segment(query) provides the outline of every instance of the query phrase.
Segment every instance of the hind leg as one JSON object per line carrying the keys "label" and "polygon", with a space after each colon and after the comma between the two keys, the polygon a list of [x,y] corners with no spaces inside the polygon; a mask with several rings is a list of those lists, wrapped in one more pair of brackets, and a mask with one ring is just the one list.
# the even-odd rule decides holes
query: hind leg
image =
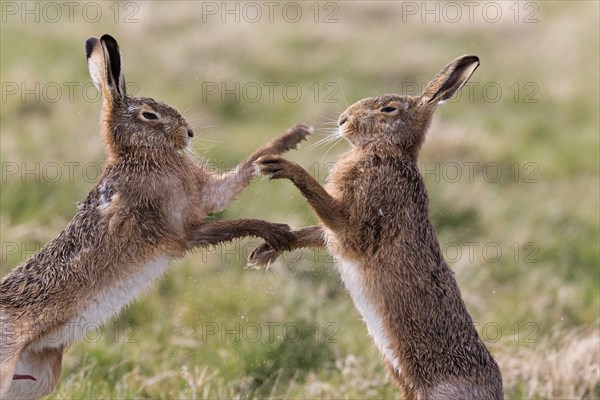
{"label": "hind leg", "polygon": [[[17,361],[15,366],[11,384],[7,392],[3,394],[2,398],[19,400],[24,399],[36,399],[51,393],[59,382],[62,368],[62,363],[63,347],[59,348],[48,348],[38,351],[31,350],[26,348],[21,354]],[[23,379],[13,379],[20,376]]]}
{"label": "hind leg", "polygon": [[15,331],[14,327],[5,311],[0,309],[0,399],[8,399],[7,392],[12,384],[14,371],[23,346],[18,343],[18,337]]}
{"label": "hind leg", "polygon": [[0,361],[0,399],[9,399],[8,393],[11,386],[13,382],[14,372],[18,357],[18,353],[16,349],[12,348],[8,348],[4,345],[0,347],[2,347]]}

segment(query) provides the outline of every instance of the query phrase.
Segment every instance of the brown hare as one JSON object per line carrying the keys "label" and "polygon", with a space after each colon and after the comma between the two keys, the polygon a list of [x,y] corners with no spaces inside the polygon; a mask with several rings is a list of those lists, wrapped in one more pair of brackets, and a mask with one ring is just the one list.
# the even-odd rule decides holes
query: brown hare
{"label": "brown hare", "polygon": [[[479,64],[477,56],[463,56],[451,62],[428,84],[420,96],[387,95],[361,100],[349,107],[338,119],[339,131],[352,145],[351,150],[343,156],[329,178],[326,190],[300,166],[276,156],[264,156],[257,161],[260,171],[272,179],[289,179],[303,194],[322,224],[294,231],[296,236],[292,248],[327,246],[334,258],[341,277],[402,394],[407,399],[424,399],[489,400],[503,398],[502,377],[497,364],[478,335],[463,301],[453,273],[444,260],[434,229],[428,217],[428,195],[417,165],[417,157],[437,105],[451,98],[468,80]],[[250,255],[250,263],[268,266],[283,250],[265,242]]]}
{"label": "brown hare", "polygon": [[275,247],[287,248],[293,236],[286,225],[251,219],[211,222],[204,220],[207,213],[224,209],[256,174],[254,161],[261,156],[282,153],[295,147],[310,134],[308,128],[299,125],[255,152],[234,170],[221,175],[210,173],[185,149],[194,134],[189,124],[175,108],[149,98],[137,98],[127,95],[118,43],[110,35],[90,39],[85,45],[91,79],[103,95],[101,130],[107,150],[107,161],[99,181],[78,208],[73,219],[59,236],[47,244],[34,256],[13,270],[0,281],[0,399],[36,399],[52,391],[60,379],[62,355],[66,347],[81,336],[86,327],[99,325],[133,299],[165,271],[170,262],[196,247],[214,245],[246,236],[260,237]]}

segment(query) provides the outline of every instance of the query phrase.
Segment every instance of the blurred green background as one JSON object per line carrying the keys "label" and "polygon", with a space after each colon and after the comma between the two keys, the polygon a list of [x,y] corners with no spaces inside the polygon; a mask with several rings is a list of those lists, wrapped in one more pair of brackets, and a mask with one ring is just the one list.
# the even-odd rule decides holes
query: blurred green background
{"label": "blurred green background", "polygon": [[[414,94],[448,62],[466,52],[480,56],[481,65],[458,99],[439,108],[422,151],[421,164],[431,199],[431,216],[446,257],[456,275],[477,328],[502,368],[507,398],[600,398],[599,261],[599,3],[587,1],[555,2],[193,2],[2,2],[0,65],[2,88],[0,127],[2,170],[1,210],[2,276],[59,233],[75,212],[75,205],[93,186],[105,157],[99,131],[100,102],[88,76],[83,44],[87,37],[110,33],[118,39],[124,58],[124,71],[131,93],[160,99],[180,109],[196,129],[193,151],[221,169],[231,168],[254,149],[299,121],[316,127],[312,139],[287,157],[301,163],[323,182],[333,163],[349,146],[344,142],[331,147],[308,147],[332,131],[334,121],[346,107],[361,98],[390,93]],[[400,398],[388,380],[377,351],[326,253],[306,250],[286,256],[267,271],[245,269],[245,258],[257,241],[243,241],[220,248],[199,250],[172,265],[169,274],[132,305],[75,345],[66,353],[62,380],[52,398]],[[226,211],[210,218],[254,217],[303,227],[316,221],[291,183],[258,179]]]}

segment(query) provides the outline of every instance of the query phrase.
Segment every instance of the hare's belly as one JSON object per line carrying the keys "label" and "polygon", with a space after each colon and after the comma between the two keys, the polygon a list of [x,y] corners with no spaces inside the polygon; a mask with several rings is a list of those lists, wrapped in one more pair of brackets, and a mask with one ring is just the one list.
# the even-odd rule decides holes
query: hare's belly
{"label": "hare's belly", "polygon": [[336,266],[340,273],[343,282],[350,294],[357,309],[361,315],[367,326],[369,334],[371,335],[380,351],[397,371],[400,371],[398,360],[391,347],[391,343],[389,335],[385,329],[382,316],[376,308],[373,302],[366,292],[360,264],[355,260],[346,259],[336,254]]}
{"label": "hare's belly", "polygon": [[99,334],[95,330],[100,329],[102,323],[118,312],[141,292],[151,287],[152,283],[166,270],[172,258],[167,256],[158,256],[145,264],[136,275],[114,283],[114,285],[102,289],[94,295],[77,315],[60,328],[49,333],[32,344],[32,349],[41,349],[49,347],[57,347],[68,345],[81,338],[91,337],[97,340]]}

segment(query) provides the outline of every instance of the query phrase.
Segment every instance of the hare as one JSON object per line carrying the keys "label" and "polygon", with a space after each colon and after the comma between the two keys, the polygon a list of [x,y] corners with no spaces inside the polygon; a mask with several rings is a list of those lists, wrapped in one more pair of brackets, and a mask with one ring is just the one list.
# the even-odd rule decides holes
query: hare
{"label": "hare", "polygon": [[[326,190],[300,166],[276,156],[264,156],[256,161],[261,173],[273,179],[289,179],[301,192],[322,224],[297,230],[291,248],[326,246],[333,255],[341,277],[402,394],[407,399],[503,399],[501,371],[479,336],[463,301],[453,273],[444,260],[434,229],[428,217],[428,195],[417,165],[417,157],[437,105],[451,98],[467,81],[480,64],[477,56],[463,56],[449,63],[426,86],[420,96],[385,95],[380,97],[363,99],[350,106],[338,119],[339,133],[351,143],[352,149],[343,156],[329,178]],[[248,257],[251,264],[268,266],[283,250],[265,242]]]}
{"label": "hare", "polygon": [[103,97],[101,129],[107,152],[107,161],[99,181],[78,208],[73,219],[59,236],[48,243],[36,254],[0,280],[0,399],[27,399],[38,398],[51,392],[60,380],[62,352],[88,328],[96,327],[131,301],[165,271],[170,261],[199,246],[209,246],[246,236],[261,237],[276,248],[287,248],[293,236],[288,226],[250,219],[210,222],[203,219],[208,213],[224,209],[256,174],[254,161],[261,156],[281,153],[294,148],[311,133],[301,124],[256,151],[234,170],[221,175],[211,173],[185,149],[194,133],[190,125],[175,108],[149,98],[137,98],[127,95],[118,42],[108,34],[99,38],[89,38],[85,46],[91,78]]}

